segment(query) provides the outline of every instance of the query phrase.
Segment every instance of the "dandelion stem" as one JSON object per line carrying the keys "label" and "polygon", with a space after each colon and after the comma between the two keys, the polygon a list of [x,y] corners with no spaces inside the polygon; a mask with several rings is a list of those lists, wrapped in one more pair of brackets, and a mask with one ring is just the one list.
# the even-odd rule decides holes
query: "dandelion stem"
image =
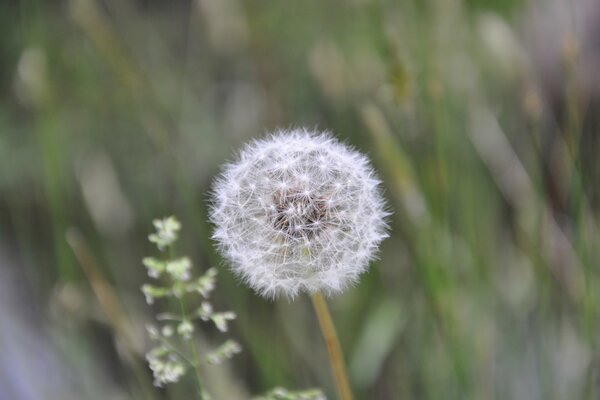
{"label": "dandelion stem", "polygon": [[336,331],[326,302],[322,295],[317,292],[311,296],[312,301],[319,323],[322,334],[326,343],[331,367],[339,399],[342,400],[352,400],[353,398],[346,371],[343,356]]}

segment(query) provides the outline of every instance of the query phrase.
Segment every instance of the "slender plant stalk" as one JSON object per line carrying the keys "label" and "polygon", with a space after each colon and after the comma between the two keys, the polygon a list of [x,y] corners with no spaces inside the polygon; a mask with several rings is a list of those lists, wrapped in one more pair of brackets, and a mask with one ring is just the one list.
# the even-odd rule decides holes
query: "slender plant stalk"
{"label": "slender plant stalk", "polygon": [[[198,392],[198,396],[199,400],[205,400],[204,391],[203,387],[202,380],[199,368],[199,360],[198,351],[195,344],[193,338],[189,338],[189,346],[191,350],[192,354],[192,365],[194,372],[195,379]],[[182,318],[185,322],[187,319],[187,314],[185,306],[183,299],[179,298],[178,301]],[[168,247],[168,252],[170,259],[174,259],[173,247],[172,245]]]}
{"label": "slender plant stalk", "polygon": [[[196,383],[198,391],[198,395],[200,400],[204,400],[204,392],[202,382],[202,380],[199,369],[199,360],[198,351],[194,342],[193,338],[189,338],[189,346],[192,352],[192,361]],[[187,321],[187,315],[185,310],[185,306],[183,300],[179,299],[179,303],[183,319]]]}
{"label": "slender plant stalk", "polygon": [[331,367],[339,399],[342,400],[353,400],[353,395],[349,383],[342,353],[337,334],[326,302],[322,295],[317,292],[311,296],[313,305],[316,312],[322,334],[326,343]]}

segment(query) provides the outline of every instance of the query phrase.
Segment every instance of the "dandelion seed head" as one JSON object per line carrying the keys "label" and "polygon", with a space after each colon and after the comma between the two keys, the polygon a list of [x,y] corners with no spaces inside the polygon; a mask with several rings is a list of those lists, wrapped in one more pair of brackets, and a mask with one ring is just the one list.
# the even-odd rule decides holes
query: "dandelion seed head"
{"label": "dandelion seed head", "polygon": [[379,188],[380,183],[365,156],[336,140],[329,134],[298,129],[290,131],[279,131],[267,138],[247,144],[240,153],[236,161],[227,165],[213,186],[210,217],[215,226],[213,238],[231,264],[232,270],[261,295],[272,298],[283,294],[291,299],[301,292],[333,294],[356,282],[374,256],[381,241],[387,236],[386,207]]}

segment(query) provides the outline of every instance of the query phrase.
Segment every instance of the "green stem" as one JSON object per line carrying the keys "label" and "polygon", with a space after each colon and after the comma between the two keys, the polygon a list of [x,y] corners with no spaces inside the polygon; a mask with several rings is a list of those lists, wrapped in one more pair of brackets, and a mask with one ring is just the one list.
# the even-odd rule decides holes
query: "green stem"
{"label": "green stem", "polygon": [[[190,363],[193,367],[198,391],[199,399],[202,400],[204,397],[203,393],[204,393],[201,377],[199,369],[199,358],[197,349],[193,338],[188,339],[189,344],[192,354],[192,362]],[[180,297],[179,302],[183,321],[188,321],[184,303]]]}
{"label": "green stem", "polygon": [[[192,358],[191,362],[186,358],[189,364],[193,367],[194,371],[195,379],[198,392],[198,396],[199,400],[203,400],[205,396],[200,373],[199,366],[199,357],[197,349],[193,338],[187,339],[192,354]],[[188,321],[187,314],[184,303],[182,298],[178,298],[182,319],[182,321]],[[168,248],[169,259],[174,259],[173,252],[173,247],[171,244]]]}

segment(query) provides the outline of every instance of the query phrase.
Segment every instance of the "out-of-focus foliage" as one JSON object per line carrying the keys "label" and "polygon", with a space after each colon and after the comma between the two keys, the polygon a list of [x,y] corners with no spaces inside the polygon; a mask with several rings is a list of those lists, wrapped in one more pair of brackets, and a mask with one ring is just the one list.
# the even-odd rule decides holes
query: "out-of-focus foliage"
{"label": "out-of-focus foliage", "polygon": [[[155,216],[176,214],[186,228],[176,250],[194,260],[194,277],[212,267],[219,268],[219,288],[212,299],[215,309],[233,310],[239,318],[229,329],[245,350],[232,360],[203,372],[215,398],[232,399],[278,387],[303,388],[320,387],[334,394],[324,346],[308,300],[267,302],[236,280],[214,252],[207,216],[207,190],[219,167],[243,143],[277,127],[304,126],[330,130],[371,157],[382,176],[392,211],[392,236],[384,242],[379,259],[356,287],[330,300],[358,399],[577,399],[598,397],[599,245],[597,191],[598,107],[597,54],[599,9],[595,0],[545,1],[540,7],[520,1],[407,0],[289,1],[223,0],[26,0],[0,3],[0,355],[0,399],[188,399],[194,388],[191,378],[163,391],[155,389],[143,355],[150,349],[143,326],[157,310],[149,309],[138,289],[148,278],[140,260],[153,250],[146,237]],[[207,329],[198,345],[205,355],[218,339],[218,329]]]}

